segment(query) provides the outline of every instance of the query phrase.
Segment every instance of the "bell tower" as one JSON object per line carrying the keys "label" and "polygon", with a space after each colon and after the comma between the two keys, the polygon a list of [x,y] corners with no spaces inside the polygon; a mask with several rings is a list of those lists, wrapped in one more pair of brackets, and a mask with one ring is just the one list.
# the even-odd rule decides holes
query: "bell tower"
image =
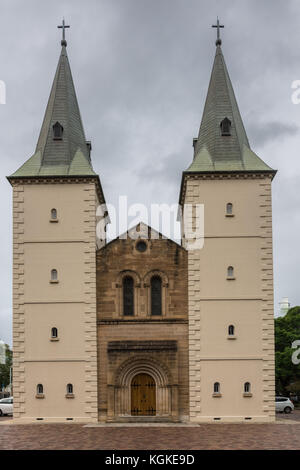
{"label": "bell tower", "polygon": [[[271,421],[275,420],[274,377],[273,274],[271,183],[276,172],[261,160],[251,149],[241,117],[222,51],[220,33],[221,26],[218,20],[217,31],[216,52],[206,100],[198,137],[194,141],[194,158],[188,169],[183,172],[180,196],[180,203],[184,213],[186,205],[202,204],[204,208],[204,244],[202,249],[193,249],[192,244],[188,249],[189,372],[190,420],[194,422],[233,421]],[[194,216],[190,226],[197,224]]]}
{"label": "bell tower", "polygon": [[62,23],[63,36],[58,64],[35,152],[15,173],[7,177],[13,188],[13,284],[14,418],[19,420],[74,421],[98,421],[97,391],[96,278],[96,207],[105,202],[99,177],[93,170],[90,153],[91,145],[86,141],[68,58],[65,32],[66,24]]}

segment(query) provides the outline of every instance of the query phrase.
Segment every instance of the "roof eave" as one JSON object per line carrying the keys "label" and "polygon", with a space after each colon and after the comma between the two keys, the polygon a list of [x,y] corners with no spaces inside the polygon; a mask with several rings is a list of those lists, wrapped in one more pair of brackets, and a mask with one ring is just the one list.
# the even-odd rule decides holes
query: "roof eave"
{"label": "roof eave", "polygon": [[51,176],[46,175],[18,176],[7,176],[6,178],[12,186],[14,181],[31,180],[65,180],[88,179],[96,181],[97,185],[99,201],[103,204],[107,204],[106,203],[101,183],[99,175],[95,174],[95,175],[88,174],[90,175],[55,175]]}
{"label": "roof eave", "polygon": [[203,171],[194,171],[196,172],[189,171],[183,171],[182,174],[180,190],[179,197],[179,205],[182,205],[182,196],[184,185],[186,175],[187,176],[206,175],[208,176],[217,174],[219,175],[226,174],[224,175],[232,174],[236,175],[239,174],[243,175],[244,174],[255,174],[260,175],[262,174],[271,176],[271,180],[273,180],[278,170],[271,169],[269,170],[264,170],[225,170]]}

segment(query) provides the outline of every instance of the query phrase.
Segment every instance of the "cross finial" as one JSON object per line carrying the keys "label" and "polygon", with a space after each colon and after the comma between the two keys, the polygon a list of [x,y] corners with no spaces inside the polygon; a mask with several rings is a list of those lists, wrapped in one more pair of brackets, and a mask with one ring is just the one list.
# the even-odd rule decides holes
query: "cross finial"
{"label": "cross finial", "polygon": [[212,25],[213,28],[217,28],[217,35],[216,46],[221,45],[222,43],[220,36],[220,28],[224,28],[224,25],[221,25],[217,16],[217,23],[216,25]]}
{"label": "cross finial", "polygon": [[66,28],[70,28],[70,26],[69,25],[65,25],[65,21],[63,17],[62,24],[63,25],[58,25],[57,27],[62,29],[62,36],[61,45],[63,46],[67,46],[67,42],[65,38],[65,30]]}

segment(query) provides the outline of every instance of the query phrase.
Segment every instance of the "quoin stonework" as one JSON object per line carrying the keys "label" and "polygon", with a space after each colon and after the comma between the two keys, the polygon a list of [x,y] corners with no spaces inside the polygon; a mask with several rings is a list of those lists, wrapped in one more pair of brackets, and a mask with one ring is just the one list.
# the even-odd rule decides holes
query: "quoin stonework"
{"label": "quoin stonework", "polygon": [[[166,421],[176,422],[253,421],[269,422],[275,420],[274,397],[273,280],[271,182],[276,172],[260,159],[250,147],[221,48],[221,41],[218,34],[215,57],[198,137],[193,140],[194,155],[191,165],[183,172],[179,200],[182,211],[182,240],[180,244],[157,233],[151,238],[152,228],[141,223],[133,229],[141,235],[137,237],[123,236],[108,242],[96,238],[97,208],[106,204],[99,176],[94,171],[91,159],[91,143],[86,141],[67,54],[65,37],[35,152],[15,173],[8,177],[13,189],[13,350],[14,418],[20,422],[41,420],[50,421],[113,422]],[[197,226],[196,216],[184,218],[185,206],[204,206],[204,242],[199,249],[190,249],[184,234]]]}

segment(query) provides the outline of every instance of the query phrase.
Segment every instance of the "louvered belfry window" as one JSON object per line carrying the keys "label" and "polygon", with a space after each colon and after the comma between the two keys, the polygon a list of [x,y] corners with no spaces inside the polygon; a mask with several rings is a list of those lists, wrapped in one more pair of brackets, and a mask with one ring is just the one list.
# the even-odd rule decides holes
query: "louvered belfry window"
{"label": "louvered belfry window", "polygon": [[63,131],[63,126],[58,122],[56,122],[53,126],[53,136],[54,140],[60,140],[62,139]]}
{"label": "louvered belfry window", "polygon": [[130,276],[126,276],[123,280],[123,314],[127,316],[133,316],[134,314],[134,282],[132,277]]}
{"label": "louvered belfry window", "polygon": [[223,136],[230,136],[231,134],[231,122],[226,116],[226,118],[222,120],[220,124],[221,130],[222,137]]}
{"label": "louvered belfry window", "polygon": [[158,276],[153,276],[151,279],[151,315],[161,315],[162,313],[162,282],[160,277]]}

